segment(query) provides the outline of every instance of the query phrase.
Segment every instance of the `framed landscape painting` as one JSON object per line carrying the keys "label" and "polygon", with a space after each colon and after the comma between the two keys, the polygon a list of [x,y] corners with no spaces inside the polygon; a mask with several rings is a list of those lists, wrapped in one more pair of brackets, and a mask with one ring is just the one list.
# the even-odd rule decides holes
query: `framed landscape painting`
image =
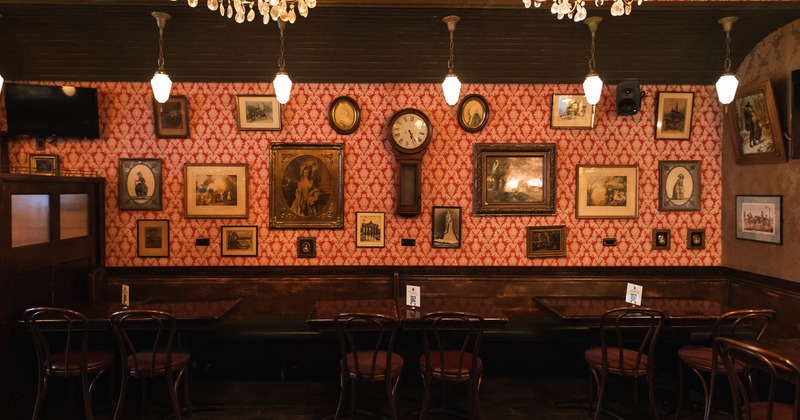
{"label": "framed landscape painting", "polygon": [[697,211],[701,210],[701,161],[659,161],[659,211]]}
{"label": "framed landscape painting", "polygon": [[736,238],[776,244],[782,244],[782,196],[752,195],[736,195]]}
{"label": "framed landscape painting", "polygon": [[732,140],[735,152],[736,162],[740,164],[750,164],[780,162],[786,161],[786,152],[776,104],[769,79],[740,86],[733,101],[725,115],[725,134]]}
{"label": "framed landscape painting", "polygon": [[120,210],[162,210],[162,159],[152,158],[120,158],[119,163],[118,202]]}
{"label": "framed landscape painting", "polygon": [[551,128],[556,129],[589,129],[593,128],[594,118],[594,108],[586,100],[585,95],[579,94],[567,94],[555,93],[552,96],[551,111]]}
{"label": "framed landscape painting", "polygon": [[137,220],[137,253],[138,257],[169,257],[169,220]]}
{"label": "framed landscape painting", "polygon": [[237,129],[240,131],[280,131],[282,119],[281,114],[281,106],[276,96],[248,95],[236,95],[235,99],[236,109],[236,117]]}
{"label": "framed landscape painting", "polygon": [[659,92],[657,98],[657,107],[655,129],[655,139],[682,140],[686,140],[690,139],[693,115],[693,99],[694,93],[690,92]]}
{"label": "framed landscape painting", "polygon": [[526,231],[527,235],[526,246],[526,251],[528,258],[566,257],[566,227],[562,225],[560,226],[545,226],[527,227]]}
{"label": "framed landscape painting", "polygon": [[258,226],[221,226],[221,256],[258,256]]}
{"label": "framed landscape painting", "polygon": [[184,164],[184,218],[248,218],[248,164]]}
{"label": "framed landscape painting", "polygon": [[638,218],[638,165],[577,165],[576,219],[602,218]]}

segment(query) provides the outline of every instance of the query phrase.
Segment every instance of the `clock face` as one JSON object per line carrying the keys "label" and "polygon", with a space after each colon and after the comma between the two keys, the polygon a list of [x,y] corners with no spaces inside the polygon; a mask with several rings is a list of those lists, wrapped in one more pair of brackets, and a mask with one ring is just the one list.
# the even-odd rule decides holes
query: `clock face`
{"label": "clock face", "polygon": [[391,139],[396,145],[405,150],[412,150],[421,148],[426,146],[431,134],[429,119],[419,111],[413,110],[403,110],[396,114],[392,121],[390,128]]}

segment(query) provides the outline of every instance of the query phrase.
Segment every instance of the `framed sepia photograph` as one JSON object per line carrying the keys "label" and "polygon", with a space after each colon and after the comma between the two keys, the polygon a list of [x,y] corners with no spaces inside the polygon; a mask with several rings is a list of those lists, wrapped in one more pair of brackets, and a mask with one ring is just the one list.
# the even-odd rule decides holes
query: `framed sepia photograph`
{"label": "framed sepia photograph", "polygon": [[248,164],[184,164],[184,200],[185,218],[248,218]]}
{"label": "framed sepia photograph", "polygon": [[270,147],[270,177],[269,228],[304,229],[318,229],[322,228],[343,229],[344,223],[344,144],[272,143]]}
{"label": "framed sepia photograph", "polygon": [[277,100],[277,96],[247,95],[236,95],[235,97],[237,130],[242,131],[280,131],[282,127],[281,105]]}
{"label": "framed sepia photograph", "polygon": [[189,124],[189,117],[188,102],[186,96],[176,95],[171,95],[166,103],[160,104],[153,98],[155,133],[157,138],[189,138],[190,131]]}
{"label": "framed sepia photograph", "polygon": [[659,161],[659,211],[701,211],[701,161],[697,161]]}
{"label": "framed sepia photograph", "polygon": [[435,207],[432,208],[432,248],[460,248],[462,236],[461,227],[461,222],[462,218],[461,207]]}
{"label": "framed sepia photograph", "polygon": [[483,129],[488,122],[490,113],[488,104],[483,96],[476,94],[470,94],[463,98],[459,106],[457,113],[457,121],[463,130],[470,133],[474,133]]}
{"label": "framed sepia photograph", "polygon": [[162,210],[162,160],[157,158],[119,158],[118,204],[120,210],[131,210],[154,211]]}
{"label": "framed sepia photograph", "polygon": [[258,226],[221,226],[221,256],[258,256]]}
{"label": "framed sepia photograph", "polygon": [[566,229],[564,225],[558,226],[545,226],[527,227],[527,231],[526,250],[528,258],[566,257]]}
{"label": "framed sepia photograph", "polygon": [[360,123],[360,109],[355,100],[347,96],[341,96],[334,99],[330,105],[328,111],[328,118],[332,128],[338,133],[345,135],[353,133],[358,127]]}
{"label": "framed sepia photograph", "polygon": [[782,196],[754,195],[736,195],[736,238],[740,239],[777,244],[782,244]]}
{"label": "framed sepia photograph", "polygon": [[655,139],[680,140],[689,140],[691,135],[692,122],[693,116],[693,92],[658,92],[657,97],[657,106],[655,128]]}
{"label": "framed sepia photograph", "polygon": [[577,165],[576,218],[580,219],[603,218],[638,218],[638,165]]}
{"label": "framed sepia photograph", "polygon": [[385,213],[381,212],[356,212],[356,248],[381,248],[385,247]]}
{"label": "framed sepia photograph", "polygon": [[169,220],[137,220],[137,253],[138,257],[169,257]]}
{"label": "framed sepia photograph", "polygon": [[59,156],[54,154],[29,154],[29,173],[35,175],[57,176],[60,172],[59,163]]}
{"label": "framed sepia photograph", "polygon": [[473,177],[473,214],[482,215],[551,214],[555,214],[556,182],[556,143],[496,144],[475,143],[473,147],[474,156]]}
{"label": "framed sepia photograph", "polygon": [[653,229],[652,234],[652,250],[670,250],[671,246],[671,231],[668,229]]}
{"label": "framed sepia photograph", "polygon": [[705,249],[705,229],[687,229],[687,249],[692,250],[701,250]]}
{"label": "framed sepia photograph", "polygon": [[776,104],[769,79],[740,86],[734,99],[724,116],[725,120],[725,133],[733,142],[736,160],[737,164],[750,164],[780,162],[786,161],[786,152]]}
{"label": "framed sepia photograph", "polygon": [[594,109],[586,100],[585,95],[579,94],[569,94],[556,93],[552,94],[550,127],[554,129],[592,129],[594,122]]}

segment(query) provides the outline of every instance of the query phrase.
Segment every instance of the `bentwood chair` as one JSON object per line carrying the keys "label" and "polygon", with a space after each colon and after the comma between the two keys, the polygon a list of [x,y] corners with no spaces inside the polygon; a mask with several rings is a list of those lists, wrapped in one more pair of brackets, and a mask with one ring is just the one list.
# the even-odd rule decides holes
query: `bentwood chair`
{"label": "bentwood chair", "polygon": [[[686,346],[678,350],[679,364],[679,397],[676,412],[676,418],[679,418],[681,410],[685,397],[685,373],[687,369],[692,371],[700,379],[704,394],[704,419],[708,420],[712,411],[717,374],[726,375],[726,368],[719,359],[712,341],[718,337],[726,337],[736,339],[760,340],[776,317],[776,311],[767,309],[759,309],[755,310],[738,310],[725,313],[715,322],[708,346]],[[743,365],[735,365],[737,373],[743,371]]]}
{"label": "bentwood chair", "polygon": [[[470,418],[481,419],[478,396],[483,370],[483,362],[478,355],[481,338],[484,330],[484,320],[480,315],[457,312],[434,312],[422,315],[421,324],[424,353],[419,360],[419,366],[424,386],[424,392],[420,419],[427,419],[430,411],[431,389],[433,378],[442,381],[443,386],[447,382],[465,383],[468,387],[468,397]],[[443,395],[446,391],[443,387]]]}
{"label": "bentwood chair", "polygon": [[52,377],[62,377],[66,378],[77,377],[81,378],[85,414],[87,419],[93,420],[92,397],[95,386],[99,378],[113,366],[114,352],[89,349],[89,332],[87,318],[80,313],[69,309],[46,307],[29,308],[24,313],[24,320],[27,328],[31,335],[36,352],[38,380],[37,393],[33,416],[34,420],[40,418],[47,389],[48,379]]}
{"label": "bentwood chair", "polygon": [[[122,417],[128,380],[132,377],[141,380],[143,392],[145,380],[160,376],[165,377],[174,415],[178,420],[182,419],[177,392],[179,385],[183,382],[185,404],[189,416],[191,416],[188,382],[188,369],[191,357],[189,352],[174,348],[176,325],[175,318],[169,313],[152,310],[125,310],[111,314],[110,322],[119,346],[119,350],[122,358],[122,376],[120,393],[114,418],[116,420]],[[146,392],[141,394],[144,401]]]}
{"label": "bentwood chair", "polygon": [[654,419],[660,419],[654,392],[654,363],[656,344],[666,316],[661,310],[643,308],[622,307],[609,310],[602,315],[600,322],[600,331],[601,345],[587,349],[584,354],[590,373],[590,414],[597,390],[594,419],[599,419],[603,404],[609,374],[633,379],[633,398],[634,406],[638,405],[639,378],[643,378],[647,381],[650,404]]}
{"label": "bentwood chair", "polygon": [[[716,348],[723,365],[731,388],[733,405],[733,416],[735,420],[800,420],[800,371],[795,364],[781,356],[761,348],[725,337],[721,337],[714,340],[714,348]],[[794,389],[792,404],[784,403],[775,401],[779,382],[788,382]],[[766,390],[766,398],[757,398],[758,392]],[[744,366],[744,370],[740,373],[737,366]],[[747,376],[749,380],[743,381],[742,376]]]}
{"label": "bentwood chair", "polygon": [[397,420],[397,389],[404,364],[403,357],[393,352],[398,326],[396,319],[377,314],[345,313],[335,316],[335,325],[341,350],[340,370],[341,392],[334,419],[338,420],[342,413],[348,382],[351,386],[351,419],[355,419],[357,403],[357,389],[359,382],[384,382],[391,410],[391,418]]}

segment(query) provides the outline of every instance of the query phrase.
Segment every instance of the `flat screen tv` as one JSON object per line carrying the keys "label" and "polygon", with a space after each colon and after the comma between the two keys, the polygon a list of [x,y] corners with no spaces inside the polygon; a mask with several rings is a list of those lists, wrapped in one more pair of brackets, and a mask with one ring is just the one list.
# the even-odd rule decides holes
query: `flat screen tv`
{"label": "flat screen tv", "polygon": [[16,84],[10,83],[5,85],[5,100],[8,134],[13,136],[24,135],[40,138],[47,137],[52,137],[88,139],[99,139],[99,132],[97,90],[93,88],[62,86]]}

